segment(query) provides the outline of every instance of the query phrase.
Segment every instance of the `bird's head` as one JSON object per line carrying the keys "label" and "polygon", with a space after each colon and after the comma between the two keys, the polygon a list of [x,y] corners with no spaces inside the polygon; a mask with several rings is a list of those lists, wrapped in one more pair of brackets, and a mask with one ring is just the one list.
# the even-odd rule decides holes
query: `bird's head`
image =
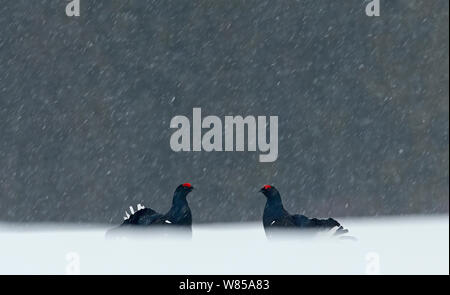
{"label": "bird's head", "polygon": [[270,185],[265,185],[258,191],[262,193],[268,198],[274,195],[278,194],[278,192],[276,188],[274,186]]}
{"label": "bird's head", "polygon": [[185,196],[190,193],[190,192],[194,190],[194,187],[189,183],[183,183],[185,184],[180,184],[177,188],[175,192],[176,194],[180,194]]}

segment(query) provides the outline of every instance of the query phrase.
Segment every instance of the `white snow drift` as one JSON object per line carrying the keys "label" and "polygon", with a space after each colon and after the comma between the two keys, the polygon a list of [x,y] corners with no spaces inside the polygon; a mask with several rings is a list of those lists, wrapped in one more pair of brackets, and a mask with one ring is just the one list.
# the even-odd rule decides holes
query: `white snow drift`
{"label": "white snow drift", "polygon": [[358,241],[341,241],[325,237],[286,239],[271,241],[266,240],[261,224],[199,225],[193,227],[193,236],[191,240],[178,239],[171,237],[149,237],[145,239],[105,239],[106,228],[89,226],[85,227],[23,225],[0,224],[0,274],[449,274],[449,216],[422,217],[412,216],[399,218],[347,219],[339,219],[342,223]]}

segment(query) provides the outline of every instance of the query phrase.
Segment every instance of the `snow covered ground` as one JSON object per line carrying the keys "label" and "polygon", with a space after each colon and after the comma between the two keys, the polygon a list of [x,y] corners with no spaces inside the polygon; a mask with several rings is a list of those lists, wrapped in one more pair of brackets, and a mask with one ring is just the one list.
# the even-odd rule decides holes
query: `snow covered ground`
{"label": "snow covered ground", "polygon": [[342,223],[358,241],[345,241],[331,240],[325,237],[292,239],[288,238],[269,242],[265,237],[261,223],[193,226],[193,236],[191,240],[168,238],[129,239],[104,239],[107,228],[99,226],[48,226],[0,224],[0,274],[449,274],[449,216],[413,217],[388,217],[368,219],[339,219]]}

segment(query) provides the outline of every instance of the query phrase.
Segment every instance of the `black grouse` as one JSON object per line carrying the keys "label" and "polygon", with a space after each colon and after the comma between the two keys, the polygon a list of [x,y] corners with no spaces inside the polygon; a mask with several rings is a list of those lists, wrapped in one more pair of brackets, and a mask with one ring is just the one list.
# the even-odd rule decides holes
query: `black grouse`
{"label": "black grouse", "polygon": [[127,211],[123,222],[119,227],[112,230],[114,232],[124,229],[140,229],[161,226],[182,229],[191,232],[192,222],[192,215],[186,197],[195,188],[189,183],[185,183],[178,186],[175,191],[173,197],[172,205],[169,211],[165,214],[161,214],[150,208],[146,208],[140,204],[138,204],[136,213],[130,206],[131,216]]}
{"label": "black grouse", "polygon": [[263,225],[267,236],[271,237],[275,229],[289,229],[310,230],[309,232],[327,231],[328,230],[336,229],[335,235],[340,235],[349,232],[341,226],[339,222],[331,218],[325,219],[319,219],[313,218],[311,219],[303,215],[298,214],[292,215],[284,209],[279,191],[273,186],[269,185],[265,185],[260,191],[266,196],[267,200],[263,215]]}

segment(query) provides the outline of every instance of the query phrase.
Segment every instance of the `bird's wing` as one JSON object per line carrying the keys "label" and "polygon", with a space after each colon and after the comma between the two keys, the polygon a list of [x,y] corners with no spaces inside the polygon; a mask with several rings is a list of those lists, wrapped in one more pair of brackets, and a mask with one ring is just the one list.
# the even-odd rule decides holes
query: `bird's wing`
{"label": "bird's wing", "polygon": [[334,234],[339,235],[344,234],[348,232],[348,230],[343,228],[339,222],[332,218],[325,219],[321,219],[313,218],[311,219],[303,215],[298,214],[292,216],[294,219],[297,226],[303,228],[307,229],[330,230],[336,229]]}
{"label": "bird's wing", "polygon": [[296,225],[295,220],[288,214],[272,219],[267,219],[265,223],[265,227],[285,227],[283,228],[290,227],[295,227]]}

